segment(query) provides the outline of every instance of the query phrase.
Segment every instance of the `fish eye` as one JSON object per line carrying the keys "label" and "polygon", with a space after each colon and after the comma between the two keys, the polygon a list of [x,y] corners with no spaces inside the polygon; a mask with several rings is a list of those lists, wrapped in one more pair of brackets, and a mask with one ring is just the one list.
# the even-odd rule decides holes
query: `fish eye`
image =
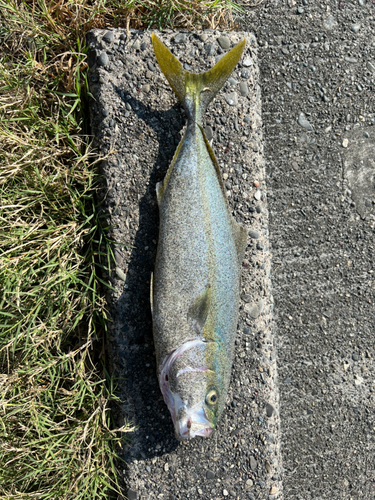
{"label": "fish eye", "polygon": [[211,406],[216,404],[218,399],[218,395],[216,391],[217,390],[212,390],[208,392],[206,396],[206,403]]}

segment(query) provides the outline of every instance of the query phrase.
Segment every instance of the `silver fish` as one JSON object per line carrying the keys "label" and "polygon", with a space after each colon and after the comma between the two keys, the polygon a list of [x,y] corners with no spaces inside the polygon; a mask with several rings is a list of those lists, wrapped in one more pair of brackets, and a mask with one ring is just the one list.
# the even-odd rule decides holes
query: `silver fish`
{"label": "silver fish", "polygon": [[202,129],[202,116],[237,64],[245,46],[245,39],[238,44],[207,72],[196,74],[185,71],[180,63],[153,33],[152,41],[156,57],[161,69],[184,108],[187,116],[187,127],[163,182],[156,185],[160,217],[159,239],[154,273],[151,282],[151,302],[154,338],[160,387],[171,414],[177,439],[184,440],[199,436],[207,437],[211,434],[224,408],[229,384],[234,352],[234,343],[237,326],[241,268],[247,237],[245,229],[238,225],[231,215],[218,163]]}

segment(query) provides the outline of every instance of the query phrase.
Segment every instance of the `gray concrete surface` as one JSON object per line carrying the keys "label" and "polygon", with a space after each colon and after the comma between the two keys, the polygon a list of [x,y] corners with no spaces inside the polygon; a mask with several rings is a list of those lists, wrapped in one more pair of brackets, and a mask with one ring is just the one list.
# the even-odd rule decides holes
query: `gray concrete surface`
{"label": "gray concrete surface", "polygon": [[128,40],[125,30],[95,31],[88,33],[91,95],[91,122],[99,153],[106,156],[102,163],[103,187],[101,195],[102,210],[111,226],[110,236],[115,241],[113,270],[110,277],[113,288],[107,296],[112,320],[107,348],[112,369],[119,380],[119,394],[121,401],[116,410],[118,425],[130,420],[136,427],[122,453],[127,465],[123,470],[124,492],[129,499],[195,499],[218,500],[228,497],[238,499],[282,498],[276,353],[272,313],[273,302],[270,287],[270,260],[268,226],[267,191],[264,168],[258,58],[255,37],[248,33],[228,33],[223,40],[221,32],[179,33],[164,32],[160,36],[178,58],[193,71],[200,72],[213,66],[218,57],[246,35],[248,41],[246,51],[231,78],[209,108],[204,125],[220,166],[233,215],[249,232],[248,245],[243,265],[241,303],[233,373],[225,411],[217,429],[209,439],[198,438],[187,443],[176,442],[170,416],[157,383],[149,299],[150,276],[154,265],[158,227],[158,212],[155,189],[156,182],[163,178],[179,141],[184,124],[182,110],[155,61],[149,33],[131,32]]}
{"label": "gray concrete surface", "polygon": [[266,166],[270,213],[270,234],[272,246],[272,276],[278,344],[278,367],[280,384],[284,499],[288,500],[331,499],[358,499],[371,500],[375,498],[374,331],[374,220],[375,197],[374,180],[375,65],[375,5],[373,1],[275,1],[267,1],[246,15],[243,26],[256,32],[259,45]]}

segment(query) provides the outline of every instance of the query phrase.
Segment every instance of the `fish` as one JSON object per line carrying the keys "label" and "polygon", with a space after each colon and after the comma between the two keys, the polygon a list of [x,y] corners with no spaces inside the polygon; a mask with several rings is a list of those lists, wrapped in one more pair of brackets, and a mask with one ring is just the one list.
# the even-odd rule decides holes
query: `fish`
{"label": "fish", "polygon": [[185,111],[187,119],[186,129],[163,180],[155,185],[159,212],[159,234],[154,272],[151,277],[150,296],[158,379],[163,398],[171,414],[176,438],[181,441],[211,435],[225,407],[234,355],[234,347],[237,328],[242,263],[247,243],[247,231],[232,217],[218,163],[202,126],[202,118],[209,104],[220,90],[239,61],[246,43],[246,39],[237,44],[208,71],[197,74],[187,71],[156,35],[152,33],[152,43],[157,62]]}

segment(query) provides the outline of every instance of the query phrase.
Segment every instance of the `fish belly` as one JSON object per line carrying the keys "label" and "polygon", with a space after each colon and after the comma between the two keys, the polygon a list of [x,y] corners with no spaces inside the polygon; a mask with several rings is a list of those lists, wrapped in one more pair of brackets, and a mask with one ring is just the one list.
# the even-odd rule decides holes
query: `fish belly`
{"label": "fish belly", "polygon": [[232,218],[214,165],[208,151],[201,131],[197,125],[191,125],[188,129],[159,204],[160,216],[159,240],[153,282],[153,327],[158,367],[165,357],[187,340],[197,337],[188,316],[189,309],[197,298],[203,294],[207,287],[211,287],[210,323],[212,327],[208,334],[214,341],[219,343],[225,358],[224,363],[230,372],[232,361],[234,339],[236,331],[238,310],[240,271],[233,231]]}

